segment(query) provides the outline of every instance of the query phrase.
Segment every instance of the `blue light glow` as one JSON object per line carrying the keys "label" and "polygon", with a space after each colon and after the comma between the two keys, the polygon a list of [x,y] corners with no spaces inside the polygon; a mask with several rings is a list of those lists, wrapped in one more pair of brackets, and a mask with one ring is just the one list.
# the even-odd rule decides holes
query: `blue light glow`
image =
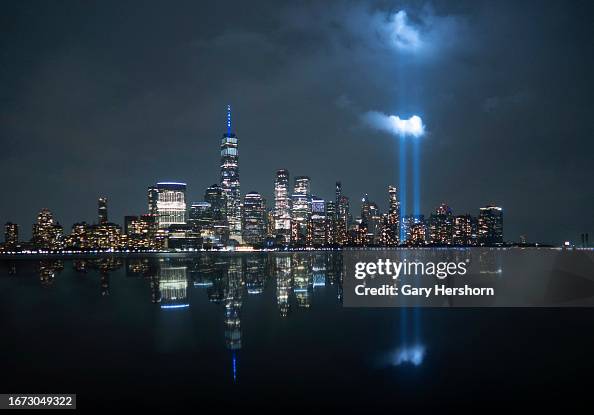
{"label": "blue light glow", "polygon": [[231,135],[231,106],[229,105],[227,105],[227,134],[230,135]]}
{"label": "blue light glow", "polygon": [[233,378],[233,382],[235,383],[237,379],[237,359],[236,354],[237,353],[233,352],[232,357],[232,364]]}
{"label": "blue light glow", "polygon": [[[406,139],[401,136],[400,141],[399,160],[400,158],[399,167],[400,206],[400,215],[401,225],[403,219],[407,213],[407,168],[406,145]],[[404,226],[400,226],[400,239],[403,243],[406,238]]]}
{"label": "blue light glow", "polygon": [[417,366],[421,365],[425,356],[425,348],[420,345],[409,347],[403,347],[397,350],[394,354],[392,359],[392,363],[397,366],[407,363]]}
{"label": "blue light glow", "polygon": [[419,140],[414,140],[413,145],[413,164],[412,168],[413,172],[413,214],[418,217],[421,214],[420,201],[421,200],[420,193],[420,144]]}
{"label": "blue light glow", "polygon": [[161,305],[160,308],[163,309],[174,309],[185,308],[189,307],[189,304],[178,304],[174,305]]}

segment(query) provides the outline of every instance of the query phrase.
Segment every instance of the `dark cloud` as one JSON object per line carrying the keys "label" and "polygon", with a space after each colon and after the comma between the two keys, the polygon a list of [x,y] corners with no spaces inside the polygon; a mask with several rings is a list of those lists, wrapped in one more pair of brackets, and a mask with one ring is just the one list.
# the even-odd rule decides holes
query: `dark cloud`
{"label": "dark cloud", "polygon": [[5,197],[0,199],[0,221],[18,221],[27,233],[38,209],[49,206],[66,226],[77,220],[93,221],[97,195],[109,196],[111,217],[120,223],[124,215],[145,211],[146,186],[160,179],[187,180],[190,200],[201,199],[205,187],[218,181],[218,140],[224,129],[224,106],[231,102],[240,141],[242,191],[259,190],[271,203],[274,170],[287,167],[292,175],[310,175],[314,193],[331,199],[335,180],[342,180],[345,192],[357,201],[364,192],[385,206],[387,185],[398,183],[398,144],[390,134],[366,128],[360,115],[370,110],[407,117],[421,115],[428,132],[422,144],[422,206],[426,213],[444,200],[457,212],[477,213],[479,207],[491,201],[505,206],[506,235],[510,240],[527,233],[529,239],[558,242],[594,229],[591,155],[594,151],[591,94],[593,83],[591,6],[589,2],[312,2],[305,3],[257,2],[143,2],[76,2],[44,3],[20,1],[5,5],[0,23],[0,126],[2,175],[5,181]]}

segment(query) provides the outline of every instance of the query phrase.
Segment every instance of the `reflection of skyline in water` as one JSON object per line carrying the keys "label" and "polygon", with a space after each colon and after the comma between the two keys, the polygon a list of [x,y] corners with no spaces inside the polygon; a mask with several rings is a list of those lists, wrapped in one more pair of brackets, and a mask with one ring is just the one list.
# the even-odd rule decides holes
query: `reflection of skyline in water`
{"label": "reflection of skyline in water", "polygon": [[[50,259],[38,261],[36,268],[42,287],[53,287],[60,281],[59,276],[65,266],[70,266],[81,279],[99,274],[100,296],[116,295],[110,291],[110,280],[113,272],[123,267],[127,277],[142,278],[150,288],[150,297],[145,300],[157,304],[163,313],[184,313],[191,305],[192,296],[204,296],[208,301],[221,307],[225,348],[230,351],[230,365],[233,379],[238,380],[239,353],[242,348],[242,309],[247,296],[274,295],[278,315],[283,319],[288,318],[297,310],[305,311],[311,308],[317,295],[334,295],[337,303],[342,304],[343,259],[341,253],[216,254],[211,253],[189,257],[100,258],[67,261]],[[399,327],[394,334],[395,347],[389,354],[389,366],[409,365],[420,366],[426,356],[426,348],[421,335],[421,309],[410,307],[400,309]],[[409,260],[420,259],[427,261],[437,258],[444,261],[444,255],[452,261],[463,261],[470,255],[468,250],[453,250],[438,252],[425,250],[408,252],[405,257]],[[480,262],[481,272],[501,273],[502,259],[493,251],[484,251],[472,260]],[[18,276],[21,263],[12,261],[3,265],[8,274]]]}

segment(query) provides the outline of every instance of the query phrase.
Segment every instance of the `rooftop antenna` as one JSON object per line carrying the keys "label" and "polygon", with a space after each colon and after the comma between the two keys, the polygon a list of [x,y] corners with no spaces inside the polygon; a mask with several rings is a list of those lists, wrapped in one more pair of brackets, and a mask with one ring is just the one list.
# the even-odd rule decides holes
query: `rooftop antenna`
{"label": "rooftop antenna", "polygon": [[231,133],[231,106],[229,105],[227,105],[227,133],[230,137]]}

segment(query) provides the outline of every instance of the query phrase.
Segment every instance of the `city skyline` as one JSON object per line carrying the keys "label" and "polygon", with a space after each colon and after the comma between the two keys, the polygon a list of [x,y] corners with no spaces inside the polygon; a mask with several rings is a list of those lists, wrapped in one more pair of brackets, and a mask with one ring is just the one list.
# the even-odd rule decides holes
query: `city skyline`
{"label": "city skyline", "polygon": [[[46,205],[64,225],[96,218],[96,197],[108,197],[110,216],[120,223],[125,215],[145,210],[144,186],[164,180],[187,182],[189,202],[202,199],[203,189],[218,181],[219,162],[213,142],[220,136],[220,109],[230,101],[234,106],[234,123],[242,143],[242,194],[255,190],[271,202],[275,170],[285,167],[293,176],[309,175],[314,195],[333,201],[335,181],[341,181],[352,201],[366,194],[386,211],[385,189],[392,184],[400,187],[398,142],[391,133],[365,123],[367,114],[395,114],[406,120],[419,113],[427,130],[420,144],[420,211],[427,214],[445,201],[455,212],[476,214],[477,207],[492,203],[506,208],[506,238],[558,244],[564,240],[579,241],[580,234],[593,231],[592,199],[591,128],[588,114],[592,59],[586,39],[592,38],[587,9],[545,1],[535,16],[530,4],[463,2],[454,5],[437,2],[430,8],[407,2],[395,4],[346,4],[338,2],[294,8],[289,3],[262,4],[261,13],[248,8],[211,5],[169,8],[170,16],[163,20],[159,7],[149,4],[140,12],[128,5],[119,5],[122,21],[114,18],[105,4],[92,15],[67,2],[31,17],[25,4],[8,5],[3,46],[7,59],[0,79],[7,98],[1,104],[3,119],[0,128],[3,149],[0,159],[8,197],[0,199],[0,221],[20,223],[23,237],[31,236],[28,225]],[[195,24],[198,15],[210,22],[225,20],[229,25]],[[214,63],[228,58],[230,49],[236,52],[228,65]],[[555,201],[563,201],[563,208],[547,208]],[[414,209],[415,200],[409,196],[407,206]],[[161,27],[158,35],[146,27]],[[511,49],[508,39],[520,39]],[[91,32],[83,27],[106,28]]]}
{"label": "city skyline", "polygon": [[480,208],[478,216],[455,214],[444,202],[426,217],[418,211],[412,214],[404,211],[400,197],[404,197],[395,186],[388,186],[388,207],[384,214],[366,193],[361,200],[360,215],[348,197],[344,195],[341,181],[335,182],[335,200],[326,200],[312,193],[310,176],[295,176],[292,190],[289,170],[277,169],[274,185],[274,203],[269,207],[260,193],[253,191],[246,193],[242,200],[239,167],[239,137],[233,132],[231,104],[226,106],[226,130],[220,141],[220,184],[214,184],[205,189],[203,200],[188,201],[186,182],[162,181],[147,187],[147,211],[123,217],[123,227],[109,218],[108,197],[100,196],[97,200],[97,222],[80,221],[73,224],[69,233],[48,208],[41,209],[33,226],[31,240],[20,239],[19,225],[8,221],[5,225],[5,242],[0,248],[9,252],[65,251],[194,250],[246,246],[254,248],[327,248],[381,246],[385,247],[410,246],[499,246],[515,243],[504,239],[503,208],[491,204]]}

